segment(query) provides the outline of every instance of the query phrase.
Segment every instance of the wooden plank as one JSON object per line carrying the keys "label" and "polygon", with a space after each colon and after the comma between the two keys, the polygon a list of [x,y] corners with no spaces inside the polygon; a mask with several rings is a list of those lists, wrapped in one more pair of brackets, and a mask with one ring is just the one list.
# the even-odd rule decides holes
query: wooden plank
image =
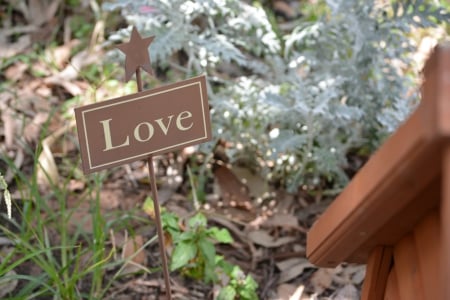
{"label": "wooden plank", "polygon": [[428,111],[429,113],[428,117],[429,121],[427,122],[429,126],[435,126],[435,128],[431,129],[441,136],[450,136],[450,103],[449,99],[450,91],[450,41],[434,49],[432,54],[427,62],[423,72],[426,80],[422,86],[422,101],[421,105],[429,107]]}
{"label": "wooden plank", "polygon": [[372,252],[367,263],[366,274],[362,289],[362,293],[361,300],[382,300],[384,296],[387,281],[391,266],[392,260],[393,249],[391,247],[377,246]]}
{"label": "wooden plank", "polygon": [[428,215],[416,228],[414,231],[415,246],[417,250],[419,268],[421,271],[421,280],[423,284],[425,299],[444,299],[442,293],[440,282],[436,277],[440,272],[440,263],[441,258],[440,253],[441,248],[440,245],[440,222],[439,213],[436,209]]}
{"label": "wooden plank", "polygon": [[[441,178],[436,175],[436,178],[412,200],[408,204],[399,214],[393,217],[383,225],[381,229],[362,245],[357,250],[357,252],[352,254],[348,259],[354,262],[366,263],[370,252],[375,247],[379,245],[394,245],[415,228],[420,223],[422,219],[439,206],[441,195]],[[436,151],[431,157],[440,157],[440,152]]]}
{"label": "wooden plank", "polygon": [[[347,187],[313,226],[310,231],[307,238],[307,257],[315,264],[324,267],[333,267],[344,261],[354,262],[361,258],[359,251],[389,220],[400,215],[409,202],[438,176],[441,168],[441,155],[436,155],[444,140],[450,137],[450,102],[448,98],[450,94],[450,44],[439,48],[435,51],[425,69],[425,82],[423,86],[423,100],[417,109],[411,116],[385,143],[358,173]],[[420,210],[415,211],[420,214]]]}
{"label": "wooden plank", "polygon": [[418,193],[438,175],[439,163],[426,162],[436,148],[435,141],[431,140],[422,121],[420,110],[418,110],[410,118],[374,155],[357,174],[346,188],[313,225],[307,237],[307,256],[311,262],[322,267],[334,267],[342,261],[353,261],[349,257],[377,232],[386,222],[400,213],[408,203]]}
{"label": "wooden plank", "polygon": [[394,248],[394,267],[396,271],[396,276],[398,284],[400,299],[411,300],[427,300],[425,299],[421,273],[418,261],[418,256],[413,235],[409,234],[400,241]]}
{"label": "wooden plank", "polygon": [[441,255],[442,260],[441,263],[441,269],[439,273],[443,290],[442,291],[444,297],[439,299],[450,299],[450,145],[447,145],[443,152],[444,159],[443,160],[442,191],[443,195],[442,195],[440,216],[441,220],[441,244],[442,242]]}
{"label": "wooden plank", "polygon": [[400,298],[400,297],[397,279],[397,275],[395,269],[395,264],[388,275],[387,282],[384,296],[383,300],[404,300]]}

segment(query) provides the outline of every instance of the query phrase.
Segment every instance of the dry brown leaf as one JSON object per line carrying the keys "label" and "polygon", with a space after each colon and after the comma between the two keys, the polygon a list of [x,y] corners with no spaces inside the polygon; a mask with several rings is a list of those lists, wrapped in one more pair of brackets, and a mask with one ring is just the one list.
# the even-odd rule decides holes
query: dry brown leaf
{"label": "dry brown leaf", "polygon": [[60,136],[69,131],[76,125],[74,120],[67,125],[59,129],[45,138],[42,142],[42,151],[38,158],[38,162],[37,177],[39,183],[44,186],[48,186],[51,181],[54,185],[59,183],[59,175],[57,167],[51,149],[52,146]]}
{"label": "dry brown leaf", "polygon": [[7,296],[10,292],[14,291],[18,284],[18,280],[16,279],[11,279],[12,276],[16,276],[18,274],[13,270],[8,271],[3,277],[0,277],[0,298]]}
{"label": "dry brown leaf", "polygon": [[49,77],[45,78],[44,83],[52,85],[58,85],[63,87],[70,93],[75,96],[80,95],[84,92],[83,91],[78,83],[73,81],[78,77],[79,73],[83,67],[93,63],[96,63],[99,59],[102,52],[98,49],[95,51],[84,50],[78,53],[71,59],[69,64],[60,72],[56,74]]}
{"label": "dry brown leaf", "polygon": [[343,266],[342,273],[349,277],[349,278],[360,272],[365,273],[365,269],[366,269],[365,265],[351,264],[344,264]]}
{"label": "dry brown leaf", "polygon": [[296,237],[288,236],[277,238],[276,239],[265,231],[263,230],[256,230],[254,231],[250,231],[247,235],[248,238],[254,243],[263,246],[267,248],[273,248],[288,244],[296,240]]}
{"label": "dry brown leaf", "polygon": [[365,275],[365,265],[345,264],[344,265],[340,265],[335,268],[335,273],[333,279],[334,282],[341,285],[352,283],[356,285],[361,284],[364,279]]}
{"label": "dry brown leaf", "polygon": [[289,284],[283,284],[285,283],[281,284],[277,287],[277,299],[289,299],[292,294],[294,294],[297,288],[295,285]]}
{"label": "dry brown leaf", "polygon": [[248,189],[246,185],[241,182],[231,170],[227,167],[223,165],[217,165],[214,169],[214,175],[217,181],[218,185],[220,189],[220,193],[226,206],[230,205],[249,210],[253,209],[252,208],[252,201],[248,193]]}
{"label": "dry brown leaf", "polygon": [[61,1],[62,0],[29,0],[27,10],[24,12],[27,19],[30,23],[39,26],[51,20],[55,15]]}
{"label": "dry brown leaf", "polygon": [[311,276],[310,281],[314,288],[314,290],[317,294],[321,294],[323,291],[331,286],[333,280],[333,276],[335,272],[334,269],[320,268]]}
{"label": "dry brown leaf", "polygon": [[67,188],[69,191],[73,191],[77,192],[82,191],[84,190],[86,185],[84,181],[79,180],[75,179],[71,179],[68,184]]}
{"label": "dry brown leaf", "polygon": [[91,233],[93,229],[92,216],[91,218],[89,206],[85,207],[86,206],[82,206],[73,211],[73,212],[70,216],[68,223],[69,227],[69,231],[72,233],[80,229],[84,232],[87,233]]}
{"label": "dry brown leaf", "polygon": [[0,52],[0,58],[8,58],[16,55],[20,53],[26,49],[31,45],[31,36],[27,34],[19,37],[16,42],[12,43],[8,42],[1,36],[3,32],[0,32],[0,39],[1,43]]}
{"label": "dry brown leaf", "polygon": [[69,60],[72,48],[80,43],[80,41],[74,39],[65,44],[51,49],[47,49],[46,51],[46,55],[47,61],[51,61],[58,69],[62,69]]}
{"label": "dry brown leaf", "polygon": [[301,300],[303,295],[303,292],[305,288],[304,285],[297,286],[289,284],[282,284],[278,286],[277,291],[277,300]]}
{"label": "dry brown leaf", "polygon": [[256,198],[261,198],[269,191],[267,181],[262,178],[259,174],[251,172],[248,168],[244,168],[235,166],[232,166],[232,171],[236,176],[247,188],[250,196]]}
{"label": "dry brown leaf", "polygon": [[366,267],[364,266],[360,266],[354,273],[351,278],[352,283],[356,285],[361,285],[364,280],[366,273]]}
{"label": "dry brown leaf", "polygon": [[[298,14],[297,12],[290,2],[290,1],[273,1],[273,9],[279,14],[281,14],[286,18],[290,20],[295,18]],[[292,1],[294,3],[297,1]]]}
{"label": "dry brown leaf", "polygon": [[10,108],[5,105],[0,105],[1,113],[1,117],[3,124],[4,130],[5,146],[10,149],[13,145],[15,138],[16,119],[13,115],[14,111]]}
{"label": "dry brown leaf", "polygon": [[129,238],[125,243],[122,250],[122,259],[127,260],[121,272],[121,274],[125,275],[137,272],[137,271],[141,270],[146,262],[146,253],[141,249],[144,244],[144,238],[140,235],[136,235],[136,236]]}
{"label": "dry brown leaf", "polygon": [[359,295],[358,289],[353,285],[352,284],[348,284],[343,287],[338,289],[334,294],[333,300],[358,300],[360,296]]}
{"label": "dry brown leaf", "polygon": [[102,189],[100,192],[100,205],[101,209],[107,210],[111,210],[119,207],[120,203],[120,200],[124,198],[122,190],[112,189]]}
{"label": "dry brown leaf", "polygon": [[29,65],[23,62],[19,61],[8,67],[4,73],[5,77],[10,81],[15,82],[22,78],[22,77],[29,67]]}
{"label": "dry brown leaf", "polygon": [[281,213],[276,213],[263,222],[262,226],[277,227],[283,227],[288,229],[291,228],[298,228],[298,218],[291,214]]}
{"label": "dry brown leaf", "polygon": [[290,265],[286,264],[286,266],[282,266],[286,269],[283,269],[280,275],[278,282],[281,283],[287,282],[299,276],[303,273],[306,268],[313,268],[314,266],[305,258],[306,259],[297,258],[296,261],[291,261],[297,263],[291,263]]}
{"label": "dry brown leaf", "polygon": [[29,142],[37,142],[39,139],[40,131],[42,127],[40,126],[45,123],[49,116],[49,113],[45,112],[38,112],[34,117],[32,121],[25,126],[24,135],[25,140]]}
{"label": "dry brown leaf", "polygon": [[5,181],[8,183],[10,183],[14,177],[14,170],[20,170],[21,167],[24,161],[25,156],[23,148],[18,148],[15,153],[14,163],[15,167],[16,168],[8,168],[4,177]]}
{"label": "dry brown leaf", "polygon": [[308,260],[306,258],[294,257],[293,258],[289,258],[282,261],[276,263],[277,268],[281,271],[287,270],[295,265],[296,265],[304,262]]}

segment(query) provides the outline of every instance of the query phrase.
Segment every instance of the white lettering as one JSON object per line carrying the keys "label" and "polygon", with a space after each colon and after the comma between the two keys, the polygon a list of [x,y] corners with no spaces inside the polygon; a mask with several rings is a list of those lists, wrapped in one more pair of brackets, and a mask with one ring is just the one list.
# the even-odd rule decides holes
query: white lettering
{"label": "white lettering", "polygon": [[[146,122],[142,122],[137,125],[134,130],[134,136],[136,140],[140,142],[144,142],[150,140],[152,137],[154,133],[154,129],[152,125],[150,123]],[[148,130],[148,137],[146,138],[142,138],[140,134],[140,127],[143,125],[147,126]]]}
{"label": "white lettering", "polygon": [[184,131],[188,130],[193,127],[193,123],[192,121],[189,125],[185,126],[181,123],[182,120],[191,118],[192,117],[192,113],[189,111],[183,111],[177,116],[176,123],[178,129]]}
{"label": "white lettering", "polygon": [[117,148],[124,147],[129,145],[129,136],[126,137],[125,142],[122,143],[122,144],[114,146],[112,144],[112,139],[111,135],[110,124],[109,124],[112,119],[106,119],[108,120],[103,120],[99,122],[102,124],[104,133],[105,141],[105,149],[102,150],[104,151],[108,151]]}
{"label": "white lettering", "polygon": [[154,120],[158,123],[158,124],[162,130],[165,136],[166,135],[167,135],[168,130],[170,126],[172,118],[173,118],[173,115],[168,116],[169,120],[167,124],[167,128],[164,124],[162,120],[164,119],[162,118]]}

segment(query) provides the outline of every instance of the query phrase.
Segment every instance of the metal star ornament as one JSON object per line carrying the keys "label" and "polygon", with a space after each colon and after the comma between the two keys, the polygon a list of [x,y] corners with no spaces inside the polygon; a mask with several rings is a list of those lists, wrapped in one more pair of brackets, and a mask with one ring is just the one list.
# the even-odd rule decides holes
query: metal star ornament
{"label": "metal star ornament", "polygon": [[140,67],[153,76],[153,71],[151,65],[148,49],[155,36],[144,38],[143,39],[135,27],[133,27],[130,40],[128,43],[123,43],[115,46],[120,50],[126,55],[125,64],[125,82],[129,81],[133,75]]}

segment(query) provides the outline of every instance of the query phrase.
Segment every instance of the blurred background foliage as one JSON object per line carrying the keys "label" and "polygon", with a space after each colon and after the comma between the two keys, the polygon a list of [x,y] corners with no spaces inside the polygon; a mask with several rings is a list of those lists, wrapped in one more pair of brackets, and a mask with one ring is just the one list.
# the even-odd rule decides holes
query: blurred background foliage
{"label": "blurred background foliage", "polygon": [[[128,38],[132,26],[136,26],[142,34],[157,36],[150,48],[151,59],[161,74],[166,74],[168,82],[206,72],[210,83],[209,93],[215,141],[200,149],[208,153],[218,141],[225,145],[226,153],[232,163],[243,165],[263,174],[270,180],[294,191],[300,187],[307,189],[339,190],[375,149],[408,115],[421,99],[418,90],[423,59],[417,52],[425,36],[433,35],[433,43],[448,36],[449,5],[441,1],[362,1],[358,0],[334,1],[292,1],[289,11],[278,6],[281,1],[183,0],[110,0],[103,3],[104,11],[120,11],[129,26],[119,30],[108,37],[111,42],[123,41]],[[120,56],[116,50],[109,55],[116,59]]]}

